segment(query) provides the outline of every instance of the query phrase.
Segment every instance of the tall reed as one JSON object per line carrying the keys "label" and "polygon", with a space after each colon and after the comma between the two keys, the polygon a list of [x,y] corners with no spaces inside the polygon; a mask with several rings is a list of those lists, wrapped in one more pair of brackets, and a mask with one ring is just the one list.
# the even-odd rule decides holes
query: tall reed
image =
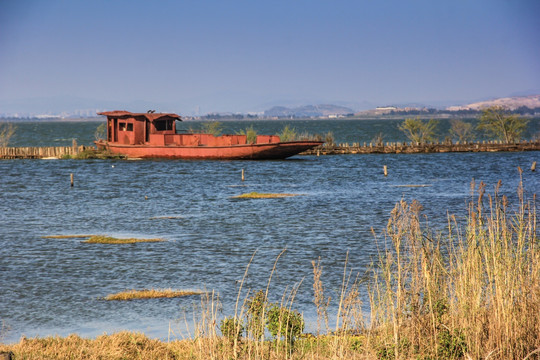
{"label": "tall reed", "polygon": [[538,240],[535,198],[530,201],[525,200],[522,182],[519,183],[517,208],[512,211],[506,196],[500,194],[500,182],[495,188],[493,194],[486,195],[485,184],[471,184],[477,198],[470,203],[468,221],[463,233],[454,215],[449,217],[447,235],[434,237],[427,226],[422,225],[419,203],[400,201],[392,212],[386,231],[388,247],[381,253],[370,290],[371,314],[371,329],[378,337],[376,352],[379,357],[401,359],[420,356],[427,358],[450,359],[464,358],[522,359],[540,349],[540,249]]}

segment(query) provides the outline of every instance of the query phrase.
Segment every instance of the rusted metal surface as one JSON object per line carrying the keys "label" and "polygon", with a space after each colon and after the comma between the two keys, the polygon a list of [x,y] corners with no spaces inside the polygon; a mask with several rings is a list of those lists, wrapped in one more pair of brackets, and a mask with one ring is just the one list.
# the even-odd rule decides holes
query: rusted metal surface
{"label": "rusted metal surface", "polygon": [[121,110],[114,110],[116,111],[102,112],[96,113],[99,115],[103,115],[108,117],[125,118],[139,118],[143,117],[151,121],[162,118],[167,117],[176,119],[181,121],[181,116],[173,113],[154,113],[150,112],[144,113],[132,113],[127,111]]}
{"label": "rusted metal surface", "polygon": [[110,111],[97,114],[107,116],[107,140],[96,141],[98,148],[107,149],[111,152],[139,158],[174,158],[197,159],[277,159],[286,158],[324,143],[320,141],[306,141],[280,142],[279,136],[273,135],[259,135],[253,144],[247,143],[246,135],[228,135],[216,136],[209,134],[177,134],[175,120],[182,120],[179,115],[171,113],[133,113],[125,111]]}
{"label": "rusted metal surface", "polygon": [[112,152],[138,158],[169,158],[192,159],[281,159],[289,157],[322,144],[321,142],[299,141],[297,142],[291,142],[260,144],[247,144],[224,146],[207,146],[203,144],[196,146],[183,146],[169,145],[165,146],[153,145],[126,145],[101,142],[97,142],[98,147],[107,149]]}

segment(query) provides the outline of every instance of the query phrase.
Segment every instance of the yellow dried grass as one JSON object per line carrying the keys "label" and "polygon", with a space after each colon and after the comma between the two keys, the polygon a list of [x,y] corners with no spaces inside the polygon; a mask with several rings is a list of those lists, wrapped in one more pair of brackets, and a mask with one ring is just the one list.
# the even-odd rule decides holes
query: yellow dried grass
{"label": "yellow dried grass", "polygon": [[143,299],[166,298],[182,297],[185,296],[202,294],[202,291],[194,290],[184,290],[162,289],[147,289],[137,290],[134,289],[126,291],[108,295],[103,299],[108,300],[124,300]]}
{"label": "yellow dried grass", "polygon": [[47,239],[62,239],[81,238],[89,238],[97,235],[46,235],[48,236],[43,236],[40,238]]}
{"label": "yellow dried grass", "polygon": [[126,244],[146,242],[162,242],[166,240],[159,238],[142,239],[144,238],[116,238],[107,236],[95,235],[84,241],[84,243],[105,244]]}
{"label": "yellow dried grass", "polygon": [[301,194],[280,193],[265,193],[251,192],[243,194],[235,196],[231,198],[240,199],[257,199],[276,198],[291,197],[298,196]]}

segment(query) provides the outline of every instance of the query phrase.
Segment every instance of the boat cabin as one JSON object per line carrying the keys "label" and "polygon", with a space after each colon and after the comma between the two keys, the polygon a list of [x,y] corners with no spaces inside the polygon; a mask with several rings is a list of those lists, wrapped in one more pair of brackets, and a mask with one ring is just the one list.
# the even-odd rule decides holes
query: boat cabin
{"label": "boat cabin", "polygon": [[[176,134],[176,121],[181,121],[181,117],[173,113],[133,113],[126,111],[111,111],[107,112],[101,112],[97,114],[107,116],[107,142],[111,144],[126,145],[180,146],[220,146],[243,145],[247,142],[246,135],[231,135],[215,136],[211,134]],[[258,135],[255,143],[278,143],[280,140],[279,136],[271,135]]]}
{"label": "boat cabin", "polygon": [[160,143],[164,144],[162,138],[166,135],[174,135],[176,132],[175,120],[182,121],[179,115],[171,113],[133,113],[126,111],[110,111],[108,112],[101,112],[97,114],[107,116],[107,141],[110,143],[116,143],[128,145],[134,145]]}

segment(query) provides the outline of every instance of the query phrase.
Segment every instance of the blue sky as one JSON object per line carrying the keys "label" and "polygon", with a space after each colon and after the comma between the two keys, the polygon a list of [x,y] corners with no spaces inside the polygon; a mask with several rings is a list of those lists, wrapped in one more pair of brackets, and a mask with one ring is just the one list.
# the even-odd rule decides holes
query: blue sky
{"label": "blue sky", "polygon": [[338,0],[212,1],[208,0],[158,1],[0,0],[0,105],[6,109],[41,104],[43,111],[53,111],[51,107],[122,106],[128,110],[143,111],[132,107],[156,106],[160,110],[189,114],[222,111],[242,112],[263,110],[271,106],[328,103],[349,105],[355,109],[392,104],[419,103],[428,105],[453,104],[516,94],[540,92],[540,0],[456,0],[452,1],[414,0]]}

